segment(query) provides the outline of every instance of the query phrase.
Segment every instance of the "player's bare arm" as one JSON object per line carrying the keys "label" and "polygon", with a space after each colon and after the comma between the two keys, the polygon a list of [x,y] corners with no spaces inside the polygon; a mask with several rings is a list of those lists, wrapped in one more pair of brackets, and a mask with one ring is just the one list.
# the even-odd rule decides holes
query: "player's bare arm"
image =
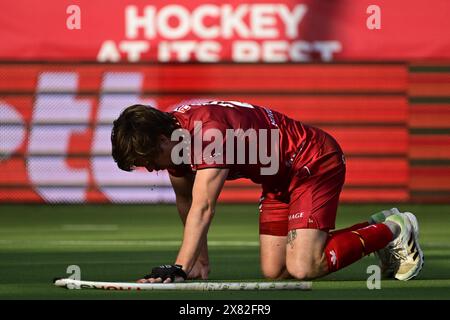
{"label": "player's bare arm", "polygon": [[[215,208],[217,200],[228,174],[228,169],[208,168],[197,171],[192,190],[192,204],[187,215],[184,230],[183,241],[176,260],[170,271],[159,269],[152,273],[154,277],[147,277],[147,282],[153,283],[158,282],[171,283],[173,277],[175,281],[182,281],[184,277],[180,275],[181,270],[176,268],[181,268],[185,275],[189,274],[193,267],[202,250],[202,245],[206,239],[209,227],[215,212]],[[163,280],[166,273],[171,273],[171,277],[167,277]]]}
{"label": "player's bare arm", "polygon": [[[187,216],[192,204],[192,194],[195,176],[193,173],[187,173],[185,176],[179,177],[169,174],[170,180],[176,196],[176,205],[181,219],[184,226],[186,223]],[[209,269],[210,271],[207,241],[206,235],[202,241],[200,254],[188,275],[188,279],[201,279],[205,280],[208,279]]]}
{"label": "player's bare arm", "polygon": [[192,203],[192,194],[195,176],[193,173],[189,173],[184,176],[180,177],[175,176],[169,173],[169,177],[176,197],[176,205],[182,221],[184,225],[186,220],[187,215]]}
{"label": "player's bare arm", "polygon": [[201,244],[206,238],[209,226],[214,215],[217,199],[221,191],[228,174],[228,169],[209,168],[200,170],[197,172],[192,191],[192,204],[187,217],[184,232],[183,242],[176,261],[176,264],[182,265],[184,270],[188,272],[191,270],[202,249]]}

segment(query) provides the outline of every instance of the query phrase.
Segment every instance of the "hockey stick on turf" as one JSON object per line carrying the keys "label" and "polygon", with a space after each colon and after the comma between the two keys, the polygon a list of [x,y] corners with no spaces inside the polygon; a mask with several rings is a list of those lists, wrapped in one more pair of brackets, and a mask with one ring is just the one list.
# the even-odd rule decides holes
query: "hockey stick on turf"
{"label": "hockey stick on turf", "polygon": [[284,282],[280,281],[276,282],[193,282],[171,283],[164,284],[160,283],[131,283],[109,282],[86,281],[69,279],[55,279],[54,284],[59,287],[63,287],[71,289],[91,289],[114,290],[128,291],[131,290],[184,290],[207,291],[234,290],[312,290],[312,282],[299,281],[295,281]]}

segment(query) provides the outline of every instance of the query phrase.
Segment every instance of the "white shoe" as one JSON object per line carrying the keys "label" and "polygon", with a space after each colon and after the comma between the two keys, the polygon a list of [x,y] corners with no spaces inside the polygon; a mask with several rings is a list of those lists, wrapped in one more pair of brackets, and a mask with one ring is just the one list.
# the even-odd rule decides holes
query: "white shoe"
{"label": "white shoe", "polygon": [[386,209],[371,215],[369,222],[374,224],[379,223],[381,223],[385,221],[387,217],[395,214],[399,214],[401,212],[396,208],[392,208],[390,209]]}
{"label": "white shoe", "polygon": [[[393,278],[397,267],[388,247],[388,246],[373,253],[378,258],[379,262],[379,266],[380,266],[383,277],[388,278]],[[386,219],[388,217],[396,214],[400,214],[400,211],[396,208],[392,208],[373,214],[370,218],[370,223],[383,223]]]}
{"label": "white shoe", "polygon": [[399,236],[390,243],[385,249],[381,250],[383,255],[385,274],[392,276],[399,280],[406,281],[416,277],[420,272],[423,266],[424,260],[423,252],[419,246],[418,237],[419,231],[417,219],[413,214],[408,212],[391,215],[387,217],[385,221],[391,221],[399,225],[401,230]]}

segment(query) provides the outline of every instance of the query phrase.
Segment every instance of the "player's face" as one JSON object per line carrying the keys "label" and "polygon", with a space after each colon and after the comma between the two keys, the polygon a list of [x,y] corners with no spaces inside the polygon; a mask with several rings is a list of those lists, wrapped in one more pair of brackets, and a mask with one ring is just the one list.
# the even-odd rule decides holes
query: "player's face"
{"label": "player's face", "polygon": [[159,142],[160,152],[156,154],[152,157],[148,159],[137,159],[135,165],[137,167],[144,167],[150,172],[168,169],[170,167],[174,164],[171,160],[171,153],[174,143],[168,138],[162,135],[159,138]]}

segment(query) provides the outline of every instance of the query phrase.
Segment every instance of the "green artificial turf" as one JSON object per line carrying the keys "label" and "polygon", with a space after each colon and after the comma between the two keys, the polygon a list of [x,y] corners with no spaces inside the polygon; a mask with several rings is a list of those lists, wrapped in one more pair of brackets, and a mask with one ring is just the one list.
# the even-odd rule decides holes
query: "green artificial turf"
{"label": "green artificial turf", "polygon": [[[0,205],[0,299],[278,299],[450,299],[450,205],[414,205],[400,204],[399,209],[404,211],[409,210],[415,213],[419,219],[421,234],[420,242],[426,257],[424,269],[417,279],[407,282],[383,280],[380,290],[368,290],[366,283],[369,274],[365,273],[368,266],[377,263],[372,255],[340,271],[313,282],[313,291],[244,291],[197,292],[193,291],[157,292],[153,291],[129,292],[86,290],[66,290],[52,286],[52,278],[59,276],[70,276],[66,272],[68,265],[78,265],[81,269],[82,280],[111,281],[133,281],[149,271],[155,265],[173,263],[181,238],[182,228],[174,205]],[[256,205],[219,205],[209,233],[211,270],[210,279],[216,281],[236,281],[263,280],[259,269],[258,220]],[[394,205],[341,205],[337,220],[337,229],[366,220],[371,213]]]}

